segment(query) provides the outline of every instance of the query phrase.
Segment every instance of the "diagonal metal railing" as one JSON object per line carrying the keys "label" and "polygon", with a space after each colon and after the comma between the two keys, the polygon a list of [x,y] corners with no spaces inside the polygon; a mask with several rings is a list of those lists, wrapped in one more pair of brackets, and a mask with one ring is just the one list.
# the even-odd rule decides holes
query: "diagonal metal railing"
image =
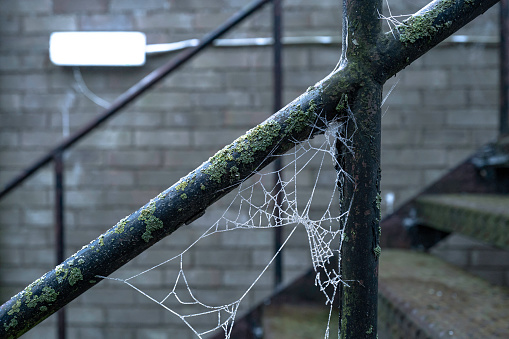
{"label": "diagonal metal railing", "polygon": [[[246,6],[204,37],[195,45],[183,51],[163,65],[150,73],[111,103],[101,114],[70,136],[54,147],[5,185],[0,192],[0,200],[50,162],[54,162],[55,192],[54,198],[55,202],[55,241],[56,263],[58,264],[64,261],[64,184],[64,160],[63,153],[83,138],[117,114],[165,77],[185,64],[207,47],[211,46],[220,37],[259,10],[270,1],[279,4],[281,0],[255,0]],[[58,313],[57,332],[60,339],[65,339],[65,312],[62,308]],[[280,41],[280,36],[274,36],[275,54],[280,54],[281,44],[276,42]]]}

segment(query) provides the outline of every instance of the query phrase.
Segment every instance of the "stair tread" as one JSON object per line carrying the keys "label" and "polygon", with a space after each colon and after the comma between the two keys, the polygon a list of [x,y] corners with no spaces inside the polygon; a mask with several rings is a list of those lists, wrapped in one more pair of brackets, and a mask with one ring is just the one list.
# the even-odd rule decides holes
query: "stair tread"
{"label": "stair tread", "polygon": [[379,276],[380,280],[379,287],[380,294],[382,299],[400,309],[400,313],[411,319],[430,337],[437,337],[443,334],[448,337],[455,338],[501,338],[509,334],[509,289],[501,287],[493,286],[486,281],[428,254],[404,250],[384,250],[380,260]]}
{"label": "stair tread", "polygon": [[509,249],[509,195],[464,194],[437,194],[435,195],[427,195],[420,197],[416,200],[417,206],[417,214],[420,222],[426,225],[449,232],[457,232],[477,239],[501,248]]}

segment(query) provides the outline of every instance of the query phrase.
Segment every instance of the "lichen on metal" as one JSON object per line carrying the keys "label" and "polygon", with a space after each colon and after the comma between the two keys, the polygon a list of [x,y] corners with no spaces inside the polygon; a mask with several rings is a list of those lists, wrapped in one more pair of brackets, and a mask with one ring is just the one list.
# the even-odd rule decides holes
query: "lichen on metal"
{"label": "lichen on metal", "polygon": [[441,29],[446,28],[452,25],[452,21],[441,22],[437,22],[437,19],[442,12],[456,3],[452,0],[446,0],[440,2],[432,8],[424,13],[412,16],[406,20],[400,25],[396,26],[399,33],[399,40],[405,44],[410,44],[414,43],[418,40],[425,38],[430,38],[436,35],[437,32]]}
{"label": "lichen on metal", "polygon": [[83,280],[83,276],[80,269],[77,267],[72,267],[70,269],[68,281],[71,286],[72,286],[78,282],[79,280]]}
{"label": "lichen on metal", "polygon": [[153,214],[156,208],[156,204],[154,200],[152,200],[147,207],[142,210],[137,220],[143,221],[146,226],[145,231],[142,235],[142,239],[146,242],[149,242],[152,237],[153,239],[152,232],[153,232],[164,227],[163,222]]}

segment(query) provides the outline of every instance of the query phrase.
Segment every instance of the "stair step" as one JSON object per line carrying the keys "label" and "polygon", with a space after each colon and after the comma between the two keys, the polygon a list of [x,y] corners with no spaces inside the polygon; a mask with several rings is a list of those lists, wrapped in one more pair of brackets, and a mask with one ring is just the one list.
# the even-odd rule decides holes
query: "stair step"
{"label": "stair step", "polygon": [[419,219],[419,223],[444,231],[454,233],[459,233],[479,240],[500,248],[509,249],[509,195],[464,194],[440,194],[435,195],[427,195],[417,198],[417,214]]}
{"label": "stair step", "polygon": [[380,258],[379,277],[379,338],[507,338],[509,334],[509,289],[495,286],[431,255],[420,252],[404,250],[384,250]]}

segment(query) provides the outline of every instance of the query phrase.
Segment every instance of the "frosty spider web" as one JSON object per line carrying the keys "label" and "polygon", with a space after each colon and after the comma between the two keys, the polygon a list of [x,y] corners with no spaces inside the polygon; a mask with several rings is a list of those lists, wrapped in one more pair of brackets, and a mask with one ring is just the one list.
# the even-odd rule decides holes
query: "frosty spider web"
{"label": "frosty spider web", "polygon": [[[314,133],[304,142],[296,143],[294,148],[284,155],[280,155],[283,165],[280,171],[263,170],[243,181],[233,194],[233,198],[226,207],[219,218],[200,236],[182,252],[148,269],[125,279],[100,277],[123,282],[180,319],[198,338],[204,338],[208,335],[219,330],[223,330],[225,338],[229,338],[240,305],[268,269],[278,253],[283,249],[298,228],[304,228],[307,236],[312,264],[316,272],[315,284],[323,293],[330,309],[324,338],[329,338],[329,326],[331,319],[333,301],[339,286],[342,282],[339,268],[326,268],[333,256],[339,257],[344,227],[349,211],[340,212],[341,188],[336,186],[348,181],[353,181],[350,175],[344,171],[336,159],[342,155],[336,154],[337,142],[341,143],[343,152],[355,152],[351,141],[356,129],[354,117],[351,115],[329,123],[323,121],[313,126]],[[187,270],[189,252],[202,241],[226,232],[259,229],[267,229],[281,226],[289,231],[282,245],[255,277],[239,298],[221,305],[216,305],[206,301],[196,294],[196,289],[189,280]],[[153,295],[136,284],[136,279],[171,264],[176,267],[176,273],[172,279],[166,282],[167,292],[163,295]],[[309,179],[309,167],[314,168],[313,178],[304,189],[299,181]],[[283,198],[280,205],[276,197],[280,192]],[[329,175],[334,167],[336,177]],[[274,185],[274,176],[278,180],[280,185]],[[322,135],[315,136],[317,128]]]}

